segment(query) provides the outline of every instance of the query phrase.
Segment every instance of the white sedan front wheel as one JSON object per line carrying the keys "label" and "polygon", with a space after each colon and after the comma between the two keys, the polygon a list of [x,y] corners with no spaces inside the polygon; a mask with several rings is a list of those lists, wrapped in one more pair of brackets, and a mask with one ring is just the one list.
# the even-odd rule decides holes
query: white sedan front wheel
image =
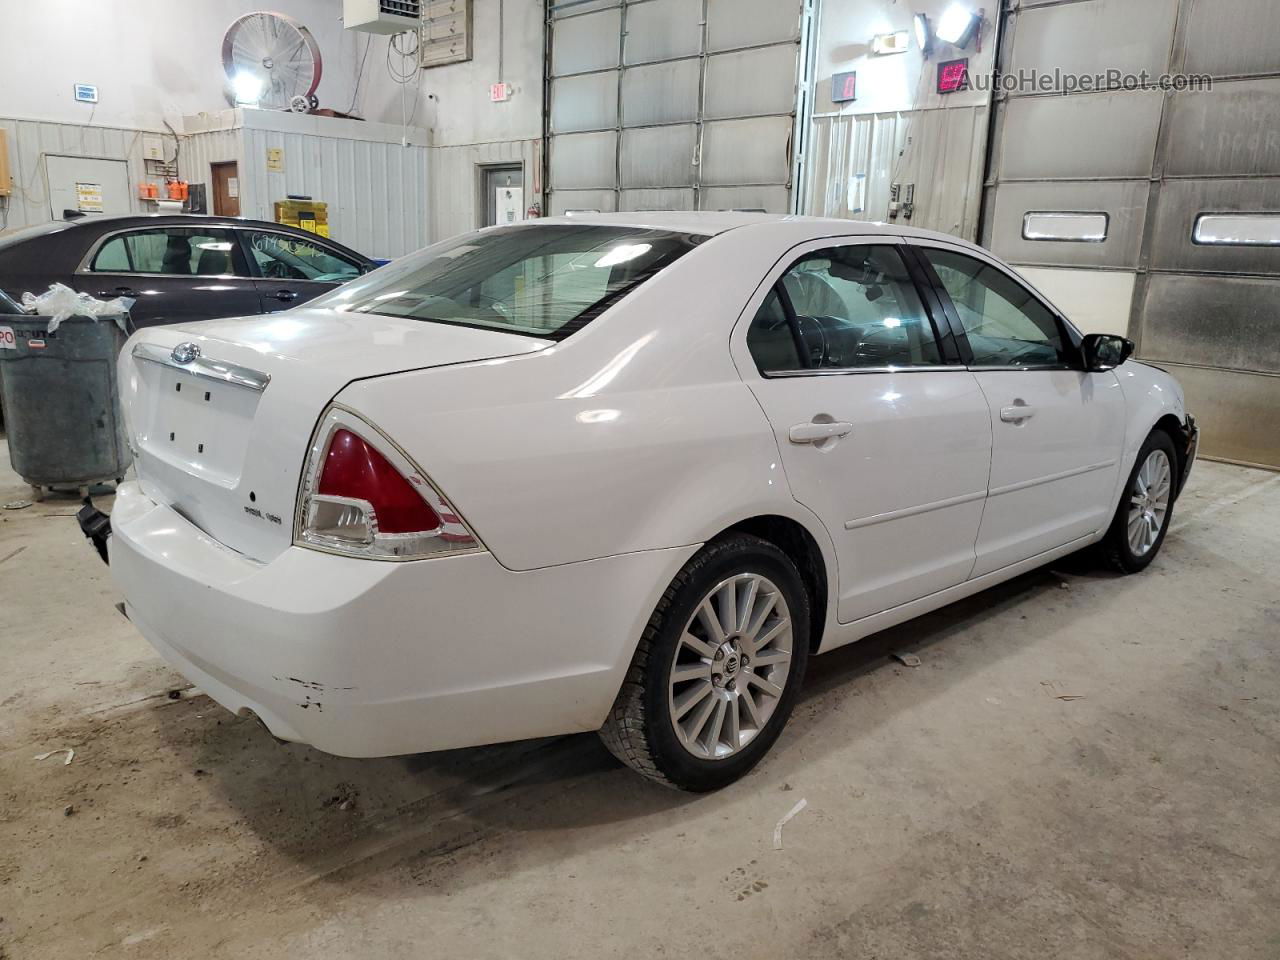
{"label": "white sedan front wheel", "polygon": [[1103,541],[1104,553],[1111,564],[1126,573],[1139,572],[1151,563],[1161,548],[1171,520],[1176,490],[1176,474],[1177,456],[1172,439],[1162,429],[1156,429],[1149,435],[1139,452],[1111,525]]}

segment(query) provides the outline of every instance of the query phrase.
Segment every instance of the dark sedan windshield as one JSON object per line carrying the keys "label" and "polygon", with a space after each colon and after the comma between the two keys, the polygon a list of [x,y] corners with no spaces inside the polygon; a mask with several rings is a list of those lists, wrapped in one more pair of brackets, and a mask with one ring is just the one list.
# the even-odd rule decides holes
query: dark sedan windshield
{"label": "dark sedan windshield", "polygon": [[503,228],[466,235],[379,270],[366,281],[350,284],[317,304],[337,309],[496,329],[512,333],[560,339],[577,330],[630,290],[690,250],[701,238],[659,230],[581,224],[548,224],[535,226]]}

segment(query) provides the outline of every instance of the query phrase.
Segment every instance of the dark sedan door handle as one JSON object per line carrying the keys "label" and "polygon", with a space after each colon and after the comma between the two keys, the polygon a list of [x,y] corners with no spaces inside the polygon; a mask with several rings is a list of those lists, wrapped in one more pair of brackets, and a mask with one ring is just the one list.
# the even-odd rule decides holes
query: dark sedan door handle
{"label": "dark sedan door handle", "polygon": [[124,286],[120,286],[111,291],[98,291],[97,296],[101,298],[130,297],[137,299],[140,295],[132,288]]}
{"label": "dark sedan door handle", "polygon": [[284,289],[280,289],[272,296],[279,301],[286,302],[291,302],[298,299],[298,295],[295,291]]}

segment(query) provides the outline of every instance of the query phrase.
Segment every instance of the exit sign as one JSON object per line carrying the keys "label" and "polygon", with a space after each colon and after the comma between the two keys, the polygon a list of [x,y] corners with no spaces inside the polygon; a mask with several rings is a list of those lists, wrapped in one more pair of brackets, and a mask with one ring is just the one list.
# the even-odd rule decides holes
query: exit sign
{"label": "exit sign", "polygon": [[492,102],[506,102],[510,97],[512,92],[512,88],[511,84],[503,82],[504,83],[495,83],[490,85],[490,98]]}
{"label": "exit sign", "polygon": [[850,102],[856,100],[856,85],[857,75],[855,71],[834,74],[832,78],[832,86],[831,101],[837,103]]}

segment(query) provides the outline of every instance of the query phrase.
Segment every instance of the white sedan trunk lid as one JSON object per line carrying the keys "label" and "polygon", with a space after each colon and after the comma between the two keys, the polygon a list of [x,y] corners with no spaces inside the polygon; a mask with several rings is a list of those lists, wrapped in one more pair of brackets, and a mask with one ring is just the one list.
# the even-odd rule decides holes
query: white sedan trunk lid
{"label": "white sedan trunk lid", "polygon": [[[132,338],[121,355],[121,393],[139,480],[150,497],[170,506],[219,543],[259,561],[268,561],[292,543],[294,513],[299,483],[313,429],[330,400],[351,381],[416,369],[465,363],[536,352],[552,345],[548,340],[441,323],[303,307],[283,314],[145,329]],[[199,355],[184,362],[186,351],[174,348],[194,343]]]}

